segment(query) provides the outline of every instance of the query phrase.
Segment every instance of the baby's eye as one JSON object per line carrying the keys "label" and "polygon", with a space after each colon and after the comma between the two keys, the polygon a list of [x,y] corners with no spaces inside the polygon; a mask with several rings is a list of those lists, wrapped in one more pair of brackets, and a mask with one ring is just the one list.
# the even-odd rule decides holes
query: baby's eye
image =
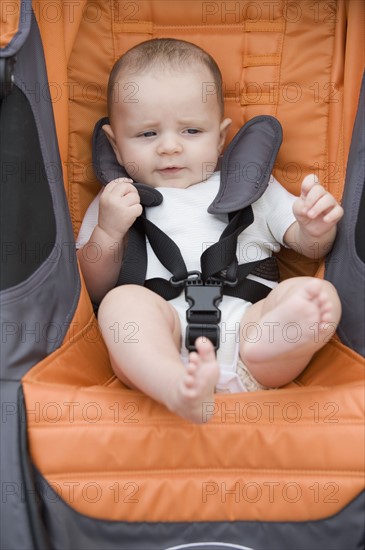
{"label": "baby's eye", "polygon": [[140,137],[152,137],[156,135],[156,132],[152,131],[147,131],[140,134]]}
{"label": "baby's eye", "polygon": [[194,128],[189,128],[185,131],[189,134],[198,134],[200,131],[198,129]]}

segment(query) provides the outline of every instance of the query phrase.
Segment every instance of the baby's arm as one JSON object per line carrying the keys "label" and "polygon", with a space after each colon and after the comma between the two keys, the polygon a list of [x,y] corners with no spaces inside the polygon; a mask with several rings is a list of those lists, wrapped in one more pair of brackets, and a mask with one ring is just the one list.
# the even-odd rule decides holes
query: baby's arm
{"label": "baby's arm", "polygon": [[284,241],[286,245],[299,251],[307,257],[321,258],[328,253],[332,246],[336,235],[337,228],[337,224],[343,215],[343,209],[337,202],[333,196],[320,185],[317,178],[313,175],[309,175],[303,179],[301,190],[301,196],[293,203],[293,211],[297,221],[289,227],[284,236]]}
{"label": "baby's arm", "polygon": [[[89,240],[78,253],[81,268],[90,297],[95,303],[99,303],[108,291],[114,287],[118,278],[122,262],[125,237],[129,229],[136,219],[142,212],[142,208],[137,190],[132,184],[132,180],[125,178],[119,178],[109,183],[104,189],[100,197],[98,222],[91,235]],[[95,246],[101,252],[95,261]],[[90,247],[90,254],[88,254],[88,247]]]}

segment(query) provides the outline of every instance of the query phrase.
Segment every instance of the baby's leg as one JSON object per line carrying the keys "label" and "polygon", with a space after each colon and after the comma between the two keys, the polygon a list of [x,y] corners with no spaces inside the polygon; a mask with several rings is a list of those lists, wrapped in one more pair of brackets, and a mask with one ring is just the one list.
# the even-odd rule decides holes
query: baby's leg
{"label": "baby's leg", "polygon": [[214,399],[214,390],[219,374],[214,349],[210,341],[201,339],[197,343],[197,353],[190,354],[190,363],[186,368],[180,359],[180,323],[176,312],[168,302],[146,288],[134,285],[124,285],[116,288],[107,294],[100,306],[98,316],[99,324],[110,355],[112,366],[117,376],[130,387],[137,388],[168,407],[172,411],[187,419],[198,423],[203,422],[202,403],[212,403]]}
{"label": "baby's leg", "polygon": [[335,331],[341,315],[341,305],[336,291],[332,284],[327,281],[308,277],[297,277],[282,282],[274,289],[270,293],[267,298],[253,305],[245,315],[241,322],[240,345],[240,354],[241,358],[257,381],[266,386],[271,387],[281,386],[295,379],[307,365],[314,353],[324,345]]}

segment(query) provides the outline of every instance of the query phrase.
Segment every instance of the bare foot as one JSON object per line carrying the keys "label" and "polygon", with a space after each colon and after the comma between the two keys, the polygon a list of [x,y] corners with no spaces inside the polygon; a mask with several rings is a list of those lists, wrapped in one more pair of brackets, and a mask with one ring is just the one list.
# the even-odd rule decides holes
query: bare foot
{"label": "bare foot", "polygon": [[198,338],[195,344],[198,352],[189,353],[189,362],[181,378],[171,393],[171,399],[168,405],[171,410],[186,419],[198,423],[203,423],[210,419],[203,411],[203,404],[214,402],[214,390],[219,377],[219,369],[213,345],[208,339]]}
{"label": "bare foot", "polygon": [[303,359],[309,358],[325,343],[327,334],[326,328],[333,318],[333,305],[329,294],[323,287],[320,280],[314,280],[307,283],[295,294],[291,294],[272,310],[264,315],[260,321],[254,328],[255,336],[247,336],[254,341],[249,341],[244,345],[245,355],[243,359],[249,362],[261,362],[272,361],[290,355],[294,352],[303,354]]}

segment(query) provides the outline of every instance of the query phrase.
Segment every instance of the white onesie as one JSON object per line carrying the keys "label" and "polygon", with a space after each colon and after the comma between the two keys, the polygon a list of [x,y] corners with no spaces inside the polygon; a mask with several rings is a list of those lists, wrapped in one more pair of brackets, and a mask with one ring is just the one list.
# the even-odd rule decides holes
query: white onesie
{"label": "white onesie", "polygon": [[[172,239],[180,249],[188,271],[200,271],[200,258],[205,249],[218,240],[228,221],[228,215],[212,215],[207,212],[207,208],[213,201],[219,190],[220,175],[217,171],[207,180],[184,189],[172,188],[157,188],[163,196],[163,202],[158,206],[146,208],[146,216]],[[253,205],[254,221],[237,239],[237,256],[239,264],[260,260],[270,257],[273,251],[277,252],[283,244],[284,234],[295,219],[292,209],[292,205],[296,197],[287,192],[272,176],[267,189]],[[256,388],[247,388],[242,382],[242,377],[236,373],[240,338],[245,338],[245,327],[240,325],[241,318],[252,303],[225,295],[218,308],[222,311],[220,327],[220,345],[217,356],[221,372],[217,390],[234,393]],[[83,222],[76,242],[79,249],[87,243],[98,220],[99,194],[90,205]],[[147,251],[148,263],[146,279],[158,277],[170,279],[171,273],[160,263],[147,240]],[[169,302],[176,310],[180,319],[182,335],[186,334],[186,311],[188,306],[183,293]],[[247,277],[273,288],[277,284],[255,276]],[[188,352],[183,341],[181,353],[183,361],[187,362]]]}

